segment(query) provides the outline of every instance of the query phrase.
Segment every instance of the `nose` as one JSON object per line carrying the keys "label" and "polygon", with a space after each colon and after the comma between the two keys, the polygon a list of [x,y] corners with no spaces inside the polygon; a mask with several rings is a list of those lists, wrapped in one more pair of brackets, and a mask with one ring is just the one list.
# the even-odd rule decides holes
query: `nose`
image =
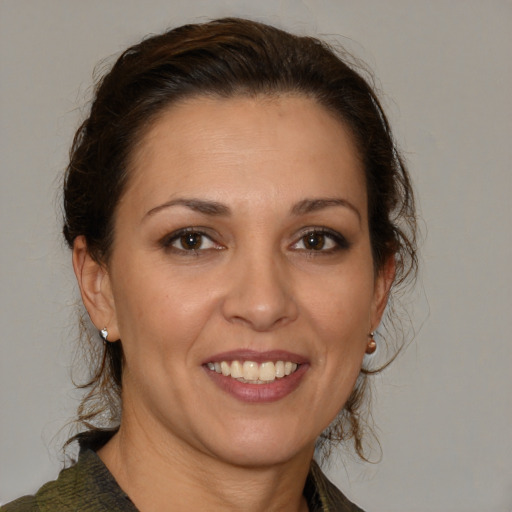
{"label": "nose", "polygon": [[263,256],[241,257],[230,266],[229,275],[230,288],[222,305],[223,313],[228,322],[245,324],[252,329],[259,332],[270,331],[294,321],[298,315],[298,307],[293,294],[292,279],[285,263],[281,262],[279,256],[271,253]]}

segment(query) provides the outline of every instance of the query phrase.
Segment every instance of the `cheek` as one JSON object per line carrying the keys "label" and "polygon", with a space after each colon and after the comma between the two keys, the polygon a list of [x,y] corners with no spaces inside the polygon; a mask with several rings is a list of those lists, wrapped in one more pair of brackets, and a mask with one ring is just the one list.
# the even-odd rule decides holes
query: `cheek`
{"label": "cheek", "polygon": [[320,292],[307,294],[307,299],[311,325],[316,334],[318,355],[317,364],[323,376],[323,391],[327,389],[325,406],[335,416],[347,399],[360,372],[368,338],[368,332],[373,300],[373,269],[361,271],[356,267],[352,267],[352,272],[342,272],[324,281]]}
{"label": "cheek", "polygon": [[353,272],[341,272],[328,276],[321,282],[317,282],[315,287],[306,285],[306,290],[302,293],[303,301],[317,328],[324,332],[326,337],[334,342],[344,340],[348,342],[355,337],[360,339],[368,333],[373,303],[373,290],[374,286],[372,272],[359,272],[355,268]]}
{"label": "cheek", "polygon": [[316,324],[316,329],[322,341],[321,348],[317,362],[319,371],[322,375],[321,380],[322,384],[318,387],[318,400],[319,408],[325,412],[328,421],[324,428],[336,417],[344,406],[352,391],[360,373],[367,342],[367,331],[365,327],[368,316],[368,301],[367,297],[358,298],[353,296],[347,297],[340,296],[338,301],[330,301],[329,306],[329,318],[322,317],[320,322]]}
{"label": "cheek", "polygon": [[[115,292],[117,319],[127,358],[130,352],[139,352],[143,350],[146,356],[152,352],[175,352],[189,349],[205,321],[206,322],[215,306],[212,298],[205,290],[204,284],[199,280],[185,279],[156,264],[151,266],[149,272],[131,271],[126,266],[124,276]],[[148,266],[135,264],[137,270]]]}

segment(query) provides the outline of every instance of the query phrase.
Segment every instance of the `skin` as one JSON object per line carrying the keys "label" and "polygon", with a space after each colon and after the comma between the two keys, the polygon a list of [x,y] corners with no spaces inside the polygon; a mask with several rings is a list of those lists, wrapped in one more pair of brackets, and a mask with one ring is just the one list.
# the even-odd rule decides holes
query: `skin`
{"label": "skin", "polygon": [[[132,160],[130,181],[117,209],[112,254],[107,266],[97,263],[88,254],[83,236],[76,240],[73,259],[84,302],[96,327],[108,327],[110,341],[122,339],[126,360],[123,377],[123,412],[120,431],[98,454],[140,510],[241,510],[307,510],[301,494],[317,437],[337,415],[350,394],[360,370],[369,334],[379,323],[393,278],[393,262],[375,274],[368,230],[366,186],[358,154],[348,129],[313,100],[295,96],[223,99],[196,97],[173,106],[160,116],[141,141]],[[268,403],[246,403],[220,389],[209,376],[203,363],[216,354],[241,349],[260,351],[283,350],[302,355],[309,365],[298,387],[284,398]],[[206,233],[198,249],[190,251],[174,234],[185,227]],[[191,199],[223,205],[216,214],[189,206]],[[303,236],[314,230],[328,229],[337,236],[316,234],[315,250],[308,246]]]}

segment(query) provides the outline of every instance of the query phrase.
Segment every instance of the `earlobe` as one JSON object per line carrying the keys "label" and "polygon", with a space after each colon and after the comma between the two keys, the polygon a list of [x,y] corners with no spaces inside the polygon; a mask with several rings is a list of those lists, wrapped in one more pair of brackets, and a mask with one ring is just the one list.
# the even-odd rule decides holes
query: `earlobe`
{"label": "earlobe", "polygon": [[85,237],[80,236],[75,239],[73,247],[73,266],[80,290],[83,303],[94,325],[100,330],[107,327],[109,334],[109,340],[117,340],[120,338],[118,328],[115,307],[115,303],[111,287],[109,274],[105,266],[93,259],[88,250]]}
{"label": "earlobe", "polygon": [[375,280],[374,297],[374,302],[372,314],[370,330],[372,331],[376,329],[380,322],[388,301],[390,290],[395,278],[396,266],[394,255],[391,255],[387,260],[380,270]]}

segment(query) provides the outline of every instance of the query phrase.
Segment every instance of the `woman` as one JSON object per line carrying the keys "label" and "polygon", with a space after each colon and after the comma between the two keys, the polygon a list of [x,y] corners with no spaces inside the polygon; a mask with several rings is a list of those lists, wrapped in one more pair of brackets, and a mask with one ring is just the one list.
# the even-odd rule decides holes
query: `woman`
{"label": "woman", "polygon": [[98,85],[90,114],[75,136],[64,185],[65,237],[72,250],[74,268],[87,314],[103,339],[102,351],[78,416],[85,431],[78,436],[81,448],[78,462],[36,493],[5,506],[4,510],[176,511],[181,510],[313,511],[358,510],[322,474],[312,458],[319,439],[354,439],[357,451],[362,454],[362,409],[369,369],[361,369],[366,353],[370,364],[376,348],[374,333],[381,321],[391,288],[415,271],[413,199],[409,179],[376,96],[366,82],[323,43],[247,20],[224,19],[200,25],[187,25],[146,40],[126,51]]}

